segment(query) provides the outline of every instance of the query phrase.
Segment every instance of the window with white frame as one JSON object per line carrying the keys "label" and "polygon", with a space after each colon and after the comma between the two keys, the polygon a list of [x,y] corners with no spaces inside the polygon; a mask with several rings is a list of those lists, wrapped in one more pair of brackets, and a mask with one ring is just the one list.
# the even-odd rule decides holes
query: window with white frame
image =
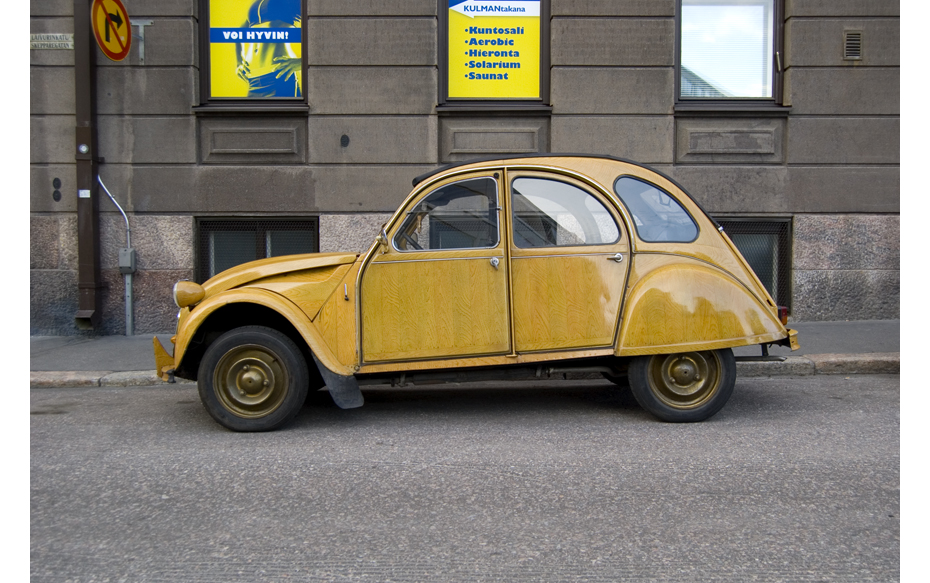
{"label": "window with white frame", "polygon": [[679,99],[712,99],[721,100],[748,99],[771,100],[777,98],[777,83],[781,68],[779,0],[680,0]]}

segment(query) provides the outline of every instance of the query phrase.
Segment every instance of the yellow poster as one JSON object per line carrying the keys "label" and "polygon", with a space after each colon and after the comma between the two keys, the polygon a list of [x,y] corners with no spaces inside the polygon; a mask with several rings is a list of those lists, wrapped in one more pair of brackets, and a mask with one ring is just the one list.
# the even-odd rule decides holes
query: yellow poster
{"label": "yellow poster", "polygon": [[301,43],[302,37],[301,0],[210,0],[210,64],[211,98],[242,98],[265,99],[298,98],[302,96],[302,66]]}
{"label": "yellow poster", "polygon": [[540,0],[449,0],[448,31],[448,99],[537,99],[541,98],[540,79],[540,50],[541,45]]}

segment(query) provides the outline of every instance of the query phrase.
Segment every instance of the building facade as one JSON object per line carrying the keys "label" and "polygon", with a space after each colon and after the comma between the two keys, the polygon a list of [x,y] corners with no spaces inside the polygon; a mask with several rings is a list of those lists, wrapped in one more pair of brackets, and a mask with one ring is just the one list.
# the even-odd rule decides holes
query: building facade
{"label": "building facade", "polygon": [[[83,0],[44,0],[31,2],[30,206],[31,334],[125,333],[124,284],[119,255],[127,240],[125,219],[101,188],[79,185],[83,136],[81,90],[93,95],[93,169],[127,214],[137,266],[132,281],[134,333],[171,332],[176,311],[169,292],[177,279],[201,280],[236,262],[295,251],[366,251],[380,227],[411,190],[411,179],[440,165],[476,157],[553,153],[607,154],[647,164],[679,182],[727,231],[794,321],[900,318],[899,265],[900,46],[898,1],[884,0],[516,0],[493,3],[476,0],[124,0],[128,24],[103,0],[102,33],[133,34],[127,57],[115,62],[92,44],[93,68],[82,67],[80,31],[75,31],[75,9]],[[501,15],[489,25],[469,9],[490,5],[531,6],[538,16]],[[89,285],[80,269],[90,236],[96,238],[96,281]],[[95,198],[96,232],[85,231],[80,190]],[[82,311],[82,295],[97,293],[93,322]],[[283,35],[263,45],[238,34]],[[499,84],[468,83],[494,74]],[[745,69],[746,84],[730,73]]]}

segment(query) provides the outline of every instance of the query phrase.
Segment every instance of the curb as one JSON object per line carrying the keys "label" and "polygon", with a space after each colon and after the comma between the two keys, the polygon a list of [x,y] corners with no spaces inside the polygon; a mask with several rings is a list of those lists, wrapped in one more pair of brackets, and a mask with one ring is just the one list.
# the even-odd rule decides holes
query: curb
{"label": "curb", "polygon": [[[163,381],[152,371],[128,371],[124,372],[104,371],[31,371],[30,388],[70,388],[93,387],[132,387],[168,384]],[[197,384],[195,382],[178,379],[177,384]]]}
{"label": "curb", "polygon": [[737,377],[800,376],[823,374],[845,375],[854,374],[900,374],[900,353],[865,353],[863,354],[825,354],[788,357],[782,362],[737,362]]}
{"label": "curb", "polygon": [[[737,362],[737,378],[788,376],[806,376],[818,374],[900,374],[900,353],[867,353],[865,354],[826,354],[788,357],[782,362]],[[30,388],[128,387],[149,386],[167,384],[151,371],[131,371],[125,372],[103,371],[31,371]],[[195,385],[193,381],[178,379],[177,385]]]}

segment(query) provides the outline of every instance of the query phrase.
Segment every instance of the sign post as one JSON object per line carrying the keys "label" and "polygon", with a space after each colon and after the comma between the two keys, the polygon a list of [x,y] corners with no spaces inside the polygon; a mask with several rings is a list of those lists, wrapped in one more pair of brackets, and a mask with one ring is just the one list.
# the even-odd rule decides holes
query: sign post
{"label": "sign post", "polygon": [[75,122],[76,203],[78,230],[78,310],[75,316],[75,324],[80,329],[93,329],[99,324],[101,312],[101,296],[100,291],[103,286],[100,279],[98,205],[95,178],[97,174],[96,121],[96,67],[92,36],[91,7],[90,0],[74,0],[75,115]]}

